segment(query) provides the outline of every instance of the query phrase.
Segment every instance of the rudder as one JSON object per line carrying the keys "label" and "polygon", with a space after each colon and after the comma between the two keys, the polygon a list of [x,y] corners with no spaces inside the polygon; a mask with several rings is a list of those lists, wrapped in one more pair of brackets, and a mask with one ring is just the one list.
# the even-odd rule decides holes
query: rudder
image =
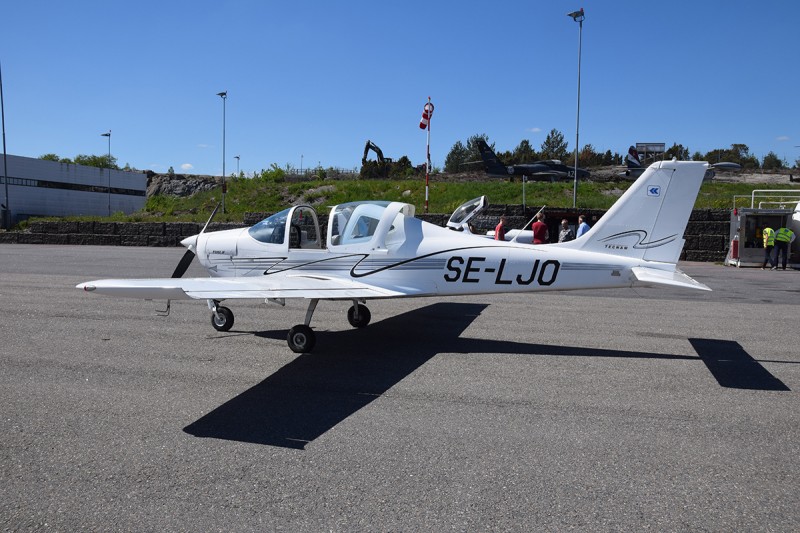
{"label": "rudder", "polygon": [[483,139],[477,138],[476,142],[484,164],[484,168],[487,173],[491,175],[506,176],[510,173],[507,168],[499,159],[493,151]]}

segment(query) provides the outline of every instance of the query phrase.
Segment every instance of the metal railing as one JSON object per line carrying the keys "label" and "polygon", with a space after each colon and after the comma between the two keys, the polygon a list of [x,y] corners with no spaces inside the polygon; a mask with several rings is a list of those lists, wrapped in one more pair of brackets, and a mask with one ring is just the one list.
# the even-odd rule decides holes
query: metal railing
{"label": "metal railing", "polygon": [[298,176],[309,176],[316,175],[320,170],[329,173],[340,175],[355,175],[359,174],[360,169],[358,168],[321,167],[317,167],[313,168],[308,168],[302,169],[294,168],[286,169],[285,171],[287,175]]}
{"label": "metal railing", "polygon": [[800,203],[800,190],[796,189],[779,189],[775,190],[763,189],[754,189],[750,195],[735,195],[733,198],[733,208],[741,207],[736,203],[742,199],[750,199],[750,208],[755,208],[757,199],[758,201],[758,208],[764,208],[769,205],[775,206],[774,209],[792,209]]}

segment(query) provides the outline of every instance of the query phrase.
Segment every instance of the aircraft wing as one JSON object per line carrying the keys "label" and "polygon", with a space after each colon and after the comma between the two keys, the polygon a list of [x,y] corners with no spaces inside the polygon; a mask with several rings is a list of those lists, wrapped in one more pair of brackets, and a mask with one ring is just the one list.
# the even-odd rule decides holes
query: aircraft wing
{"label": "aircraft wing", "polygon": [[217,299],[315,298],[325,299],[384,298],[410,295],[412,293],[383,288],[352,280],[315,275],[287,275],[277,276],[230,278],[165,278],[143,279],[110,279],[91,281],[79,284],[76,288],[105,295],[143,299]]}
{"label": "aircraft wing", "polygon": [[637,281],[647,284],[663,285],[710,291],[709,287],[695,280],[681,271],[680,270],[668,271],[647,267],[632,267],[632,271]]}

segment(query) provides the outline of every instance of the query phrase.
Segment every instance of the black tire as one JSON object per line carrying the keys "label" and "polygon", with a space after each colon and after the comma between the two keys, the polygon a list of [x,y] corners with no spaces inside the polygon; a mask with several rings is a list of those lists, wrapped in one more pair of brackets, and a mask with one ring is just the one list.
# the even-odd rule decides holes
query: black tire
{"label": "black tire", "polygon": [[308,353],[312,351],[315,345],[316,339],[315,335],[312,329],[304,324],[293,326],[289,331],[287,337],[287,342],[290,349],[296,353]]}
{"label": "black tire", "polygon": [[358,304],[358,320],[355,319],[355,306],[352,306],[348,309],[347,316],[349,322],[353,327],[360,328],[366,327],[369,323],[371,319],[371,314],[368,308],[364,305]]}
{"label": "black tire", "polygon": [[234,316],[231,310],[225,307],[219,306],[217,309],[217,313],[211,313],[211,325],[218,331],[226,332],[232,328],[234,321]]}

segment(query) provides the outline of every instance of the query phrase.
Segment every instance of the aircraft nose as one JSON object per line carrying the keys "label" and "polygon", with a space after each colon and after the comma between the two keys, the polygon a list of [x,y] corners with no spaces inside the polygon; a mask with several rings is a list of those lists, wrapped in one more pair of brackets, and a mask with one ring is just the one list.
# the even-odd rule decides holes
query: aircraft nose
{"label": "aircraft nose", "polygon": [[193,249],[196,244],[198,239],[198,235],[194,235],[184,239],[181,241],[181,245],[182,245],[188,249]]}

